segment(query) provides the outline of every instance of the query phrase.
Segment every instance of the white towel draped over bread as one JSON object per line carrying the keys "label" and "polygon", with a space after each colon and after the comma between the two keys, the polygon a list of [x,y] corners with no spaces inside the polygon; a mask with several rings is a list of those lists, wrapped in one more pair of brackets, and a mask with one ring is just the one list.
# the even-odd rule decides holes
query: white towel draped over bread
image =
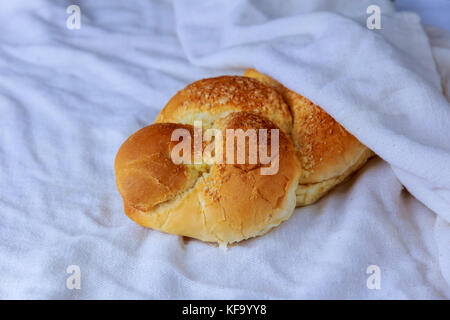
{"label": "white towel draped over bread", "polygon": [[[2,2],[0,8],[0,180],[0,298],[108,299],[113,298],[242,299],[273,298],[302,299],[359,298],[363,299],[450,298],[450,105],[443,93],[450,93],[450,35],[436,29],[424,29],[417,14],[396,12],[389,1],[274,1],[262,0],[209,1],[81,1],[81,30],[69,30],[66,25],[68,1],[39,0]],[[321,106],[356,137],[379,155],[347,182],[339,186],[316,204],[297,209],[291,218],[265,236],[242,242],[224,251],[212,245],[139,227],[125,216],[121,199],[116,189],[113,162],[119,146],[131,134],[151,122],[173,94],[194,80],[224,74],[241,74],[249,66],[271,76]],[[373,3],[381,7],[381,30],[370,30],[366,27],[367,7]],[[80,266],[81,289],[69,290],[66,286],[68,265]],[[366,284],[374,264],[380,271],[380,289],[371,289]]]}

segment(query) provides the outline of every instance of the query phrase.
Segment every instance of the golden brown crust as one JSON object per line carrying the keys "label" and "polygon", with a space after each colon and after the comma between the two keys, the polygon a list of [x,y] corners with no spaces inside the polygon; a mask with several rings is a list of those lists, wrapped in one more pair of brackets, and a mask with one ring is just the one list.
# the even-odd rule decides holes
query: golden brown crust
{"label": "golden brown crust", "polygon": [[[273,175],[262,175],[260,169],[269,165],[258,162],[256,165],[249,164],[247,159],[245,164],[214,164],[202,172],[197,166],[180,165],[158,167],[159,172],[155,173],[151,155],[156,154],[169,154],[171,130],[181,127],[192,128],[188,125],[157,123],[138,131],[125,142],[118,153],[115,166],[118,188],[124,200],[125,213],[133,220],[141,225],[166,232],[195,238],[205,241],[212,241],[227,244],[263,234],[289,217],[295,208],[295,190],[297,186],[300,171],[294,148],[288,136],[269,120],[258,115],[245,112],[236,112],[228,115],[217,122],[217,128],[223,132],[227,129],[256,129],[279,130],[279,151],[272,155],[278,159],[278,171]],[[157,185],[153,179],[148,180],[147,176],[167,177],[157,183],[167,188],[156,189]],[[140,165],[142,158],[150,160],[150,164]],[[273,137],[268,133],[268,145]],[[190,176],[197,178],[189,179],[189,167],[192,172]],[[224,132],[224,144],[228,141]]]}
{"label": "golden brown crust", "polygon": [[342,175],[318,182],[306,184],[299,183],[298,187],[296,191],[296,198],[297,206],[305,206],[313,203],[318,200],[334,187],[341,183],[345,181],[355,172],[362,167],[373,154],[373,153],[370,149],[362,150],[362,154],[355,156],[353,164],[349,166],[345,172]]}
{"label": "golden brown crust", "polygon": [[292,118],[289,109],[278,92],[254,79],[238,76],[220,76],[220,77],[204,79],[192,83],[173,96],[157,117],[155,122],[170,122],[192,124],[194,120],[202,120],[205,127],[210,126],[216,120],[231,112],[246,111],[264,116],[275,123],[286,132],[289,133],[292,126]]}
{"label": "golden brown crust", "polygon": [[[293,117],[293,125],[291,136],[297,152],[302,169],[302,175],[300,179],[301,190],[304,197],[298,197],[297,205],[305,205],[311,203],[319,198],[335,185],[339,183],[365,163],[372,154],[367,147],[361,143],[321,108],[303,96],[285,87],[275,80],[253,69],[248,69],[243,75],[256,79],[280,92],[290,109]],[[307,195],[308,189],[306,184],[313,194]],[[320,182],[320,187],[313,185]]]}
{"label": "golden brown crust", "polygon": [[116,156],[115,163],[115,170],[118,190],[127,201],[129,205],[142,210],[147,210],[157,204],[166,201],[192,185],[196,178],[196,173],[183,165],[177,165],[172,162],[170,154],[174,142],[171,142],[171,135],[174,129],[185,129],[192,132],[192,127],[180,124],[155,124],[143,128],[132,135],[122,144]]}

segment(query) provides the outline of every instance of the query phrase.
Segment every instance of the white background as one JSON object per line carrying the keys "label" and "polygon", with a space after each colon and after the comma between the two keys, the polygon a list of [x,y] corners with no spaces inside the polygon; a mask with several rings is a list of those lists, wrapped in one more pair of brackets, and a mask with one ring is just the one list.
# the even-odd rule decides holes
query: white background
{"label": "white background", "polygon": [[[450,241],[448,199],[448,158],[448,102],[440,95],[441,75],[448,74],[450,42],[439,32],[433,49],[416,15],[396,14],[388,2],[381,2],[384,29],[376,36],[365,28],[367,3],[349,1],[292,2],[284,8],[276,8],[263,1],[218,2],[212,7],[202,0],[195,6],[181,1],[80,1],[82,24],[81,30],[68,30],[66,9],[72,1],[2,1],[0,5],[0,268],[0,298],[88,299],[93,298],[215,298],[236,299],[259,298],[396,298],[450,298]],[[130,134],[153,121],[159,111],[175,92],[194,80],[221,74],[239,74],[248,66],[258,67],[317,102],[383,158],[375,158],[354,177],[314,205],[296,210],[291,219],[265,236],[243,242],[224,251],[213,245],[141,228],[126,217],[115,184],[113,161],[119,146]],[[81,267],[81,290],[68,290],[66,267],[73,264]],[[381,268],[381,290],[369,290],[366,285],[368,266],[374,264]],[[432,55],[439,58],[437,66]]]}

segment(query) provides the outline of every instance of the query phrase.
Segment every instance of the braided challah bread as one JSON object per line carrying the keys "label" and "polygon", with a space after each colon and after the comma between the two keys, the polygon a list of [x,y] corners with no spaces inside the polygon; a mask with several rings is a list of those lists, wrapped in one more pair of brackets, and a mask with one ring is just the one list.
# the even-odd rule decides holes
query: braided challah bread
{"label": "braided challah bread", "polygon": [[[285,131],[290,131],[292,122],[288,106],[276,91],[254,79],[239,77],[226,76],[194,82],[176,94],[162,111],[155,123],[138,131],[127,139],[119,150],[115,162],[117,185],[123,199],[126,214],[138,224],[158,230],[222,244],[232,243],[263,234],[290,217],[295,207],[295,193],[300,175],[300,168],[292,142]],[[262,174],[262,169],[268,169],[272,163],[263,162],[259,154],[256,163],[249,162],[250,142],[246,140],[245,147],[246,153],[245,162],[240,164],[217,163],[209,164],[202,159],[201,163],[174,164],[171,155],[178,142],[171,139],[175,129],[186,129],[191,137],[195,135],[194,120],[202,120],[202,129],[213,128],[222,132],[232,129],[241,129],[245,132],[249,129],[266,130],[267,153],[278,165],[276,173],[268,175]],[[277,131],[277,148],[272,150],[272,128]],[[223,159],[238,148],[237,142],[232,150],[223,147]],[[256,130],[258,146],[261,146],[261,132]],[[227,143],[228,136],[223,134],[223,146]],[[283,127],[282,131],[274,122]],[[191,144],[191,154],[195,153]],[[203,141],[201,148],[206,149]]]}
{"label": "braided challah bread", "polygon": [[[224,76],[196,81],[178,92],[168,103],[156,118],[155,123],[140,130],[129,137],[120,148],[115,159],[115,170],[118,189],[123,198],[125,212],[133,220],[142,226],[224,245],[264,234],[290,217],[295,207],[312,203],[332,187],[343,180],[362,165],[372,153],[321,109],[305,98],[291,91],[269,77],[250,69],[242,76]],[[246,133],[255,132],[254,136],[244,134],[244,146],[239,145],[239,138],[227,133],[240,131]],[[186,148],[178,148],[181,140],[189,142]],[[183,159],[174,161],[174,154],[179,155]],[[243,150],[244,156],[239,161],[239,154]],[[196,141],[199,136],[204,138],[200,142]],[[208,130],[213,130],[213,134],[207,135]]]}

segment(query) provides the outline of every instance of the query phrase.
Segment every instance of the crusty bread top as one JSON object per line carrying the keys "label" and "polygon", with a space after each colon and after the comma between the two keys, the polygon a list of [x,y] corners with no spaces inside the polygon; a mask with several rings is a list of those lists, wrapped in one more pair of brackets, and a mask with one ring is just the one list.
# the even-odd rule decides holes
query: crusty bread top
{"label": "crusty bread top", "polygon": [[116,156],[115,163],[116,178],[118,189],[124,199],[138,209],[145,211],[156,205],[174,197],[174,196],[188,188],[194,184],[198,176],[197,172],[188,166],[181,164],[177,165],[172,161],[170,153],[175,142],[171,142],[171,136],[173,131],[178,128],[188,129],[192,133],[192,127],[180,124],[163,123],[145,127],[141,129],[129,137],[121,146]]}
{"label": "crusty bread top", "polygon": [[190,84],[173,96],[155,120],[156,123],[169,122],[192,124],[194,120],[202,120],[205,127],[210,126],[216,120],[231,112],[247,111],[252,113],[261,115],[272,121],[289,134],[292,127],[292,118],[288,107],[280,94],[269,86],[264,85],[260,81],[246,77],[236,76],[222,76],[218,77],[199,80]]}
{"label": "crusty bread top", "polygon": [[[171,142],[171,133],[178,128],[186,128],[192,133],[193,126],[171,123],[157,123],[141,129],[128,138],[118,151],[115,163],[117,186],[124,200],[125,211],[129,217],[141,225],[172,233],[188,236],[207,241],[230,243],[263,234],[290,216],[295,206],[295,190],[298,184],[300,170],[293,144],[286,134],[269,120],[258,115],[246,112],[233,112],[215,121],[215,128],[223,132],[229,129],[255,129],[259,139],[260,129],[267,129],[268,155],[277,160],[278,168],[274,175],[262,175],[260,169],[271,165],[261,162],[259,157],[256,164],[251,164],[246,156],[244,164],[225,164],[175,165],[170,158],[170,153],[176,142]],[[271,150],[272,138],[271,129],[276,129],[279,134],[277,150]],[[223,144],[227,143],[227,134],[223,133]],[[246,139],[246,151],[248,155],[249,143]],[[235,143],[234,150],[238,147]]]}
{"label": "crusty bread top", "polygon": [[352,166],[359,156],[367,151],[367,147],[362,144],[327,113],[320,107],[301,95],[287,88],[272,78],[253,69],[248,69],[244,74],[244,76],[256,79],[278,91],[282,96],[290,108],[293,118],[293,125],[291,136],[297,152],[303,171],[300,180],[300,184],[315,183],[334,178],[344,174],[348,168]]}

